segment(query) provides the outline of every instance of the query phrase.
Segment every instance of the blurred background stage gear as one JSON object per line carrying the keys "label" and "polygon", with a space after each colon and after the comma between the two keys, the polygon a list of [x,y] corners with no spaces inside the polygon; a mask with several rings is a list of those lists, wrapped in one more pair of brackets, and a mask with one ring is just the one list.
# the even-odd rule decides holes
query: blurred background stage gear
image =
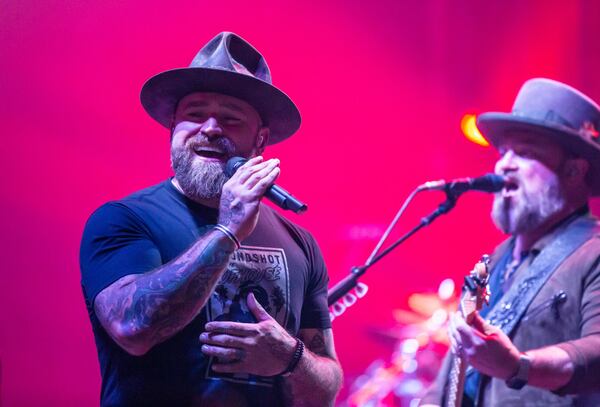
{"label": "blurred background stage gear", "polygon": [[396,325],[389,328],[371,327],[368,332],[373,341],[383,342],[391,346],[392,352],[389,358],[374,360],[363,373],[347,384],[350,388],[348,397],[337,405],[343,407],[416,407],[424,391],[434,379],[449,345],[446,330],[449,315],[456,310],[458,301],[454,282],[449,278],[440,283],[437,293],[414,293],[408,299],[408,309],[398,309],[391,311]]}

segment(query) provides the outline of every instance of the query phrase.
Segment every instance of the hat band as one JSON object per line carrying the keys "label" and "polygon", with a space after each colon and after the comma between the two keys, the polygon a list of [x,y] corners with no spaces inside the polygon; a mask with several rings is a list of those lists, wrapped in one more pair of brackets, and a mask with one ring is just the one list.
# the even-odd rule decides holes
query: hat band
{"label": "hat band", "polygon": [[513,110],[513,114],[517,116],[536,120],[550,124],[555,124],[566,127],[576,131],[576,127],[570,122],[559,114],[552,110],[542,111],[525,111]]}

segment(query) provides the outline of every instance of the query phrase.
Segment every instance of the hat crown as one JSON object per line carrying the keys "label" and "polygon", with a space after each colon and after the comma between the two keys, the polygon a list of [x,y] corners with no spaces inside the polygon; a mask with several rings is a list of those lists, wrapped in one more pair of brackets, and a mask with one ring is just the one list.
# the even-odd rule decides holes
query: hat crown
{"label": "hat crown", "polygon": [[590,98],[581,92],[570,86],[560,82],[544,78],[534,78],[524,83],[519,92],[513,105],[512,114],[516,116],[532,119],[548,125],[560,127],[580,133],[585,136],[589,133],[589,139],[596,142],[600,141],[597,131],[600,127],[600,107]]}
{"label": "hat crown", "polygon": [[234,33],[228,32],[222,32],[211,40],[199,51],[190,64],[189,68],[204,68],[224,70],[254,77],[272,85],[271,73],[263,56],[249,43]]}

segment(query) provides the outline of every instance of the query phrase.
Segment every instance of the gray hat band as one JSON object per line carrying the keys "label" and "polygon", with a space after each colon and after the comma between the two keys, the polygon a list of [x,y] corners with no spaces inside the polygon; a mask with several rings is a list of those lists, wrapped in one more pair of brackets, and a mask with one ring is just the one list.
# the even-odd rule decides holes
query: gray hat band
{"label": "gray hat band", "polygon": [[562,126],[567,127],[573,130],[577,131],[577,128],[568,120],[553,110],[539,111],[525,111],[513,110],[513,115],[520,117],[528,118],[549,124],[553,124]]}

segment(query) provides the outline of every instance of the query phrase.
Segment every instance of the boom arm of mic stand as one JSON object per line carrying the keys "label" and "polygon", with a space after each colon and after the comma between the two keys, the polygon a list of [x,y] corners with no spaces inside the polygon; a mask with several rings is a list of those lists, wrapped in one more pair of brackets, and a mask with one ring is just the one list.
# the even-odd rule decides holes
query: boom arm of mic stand
{"label": "boom arm of mic stand", "polygon": [[356,286],[358,281],[358,278],[364,274],[369,267],[365,265],[361,267],[353,267],[349,275],[339,282],[332,288],[328,292],[328,307],[334,304]]}
{"label": "boom arm of mic stand", "polygon": [[357,285],[359,279],[367,270],[371,266],[382,258],[422,228],[429,225],[438,217],[449,212],[455,205],[457,196],[447,193],[447,199],[438,206],[432,213],[427,216],[422,218],[418,225],[405,234],[365,265],[358,267],[353,267],[349,275],[347,276],[328,291],[328,307],[335,303]]}

